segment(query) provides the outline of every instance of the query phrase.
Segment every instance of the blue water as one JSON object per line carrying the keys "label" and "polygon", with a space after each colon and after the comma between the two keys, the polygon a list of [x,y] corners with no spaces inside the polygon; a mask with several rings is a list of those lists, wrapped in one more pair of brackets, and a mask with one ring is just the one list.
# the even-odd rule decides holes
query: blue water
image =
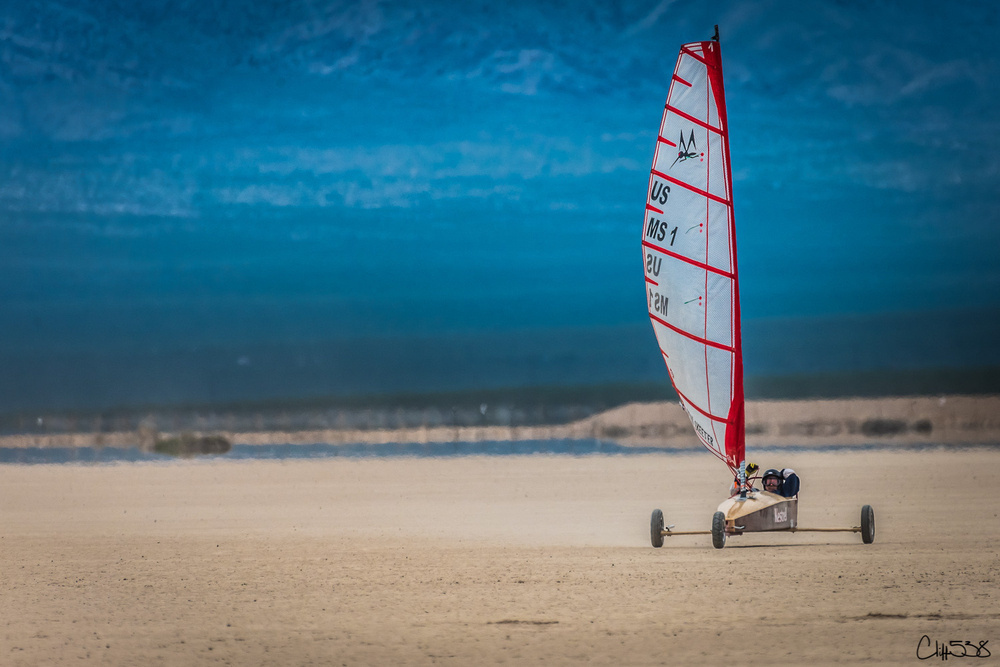
{"label": "blue water", "polygon": [[[190,405],[308,400],[316,397],[668,381],[646,314],[638,238],[650,163],[676,45],[709,36],[712,23],[723,22],[747,376],[1000,366],[1000,236],[995,113],[999,46],[990,2],[953,3],[946,15],[901,8],[901,3],[755,3],[673,3],[668,13],[637,3],[504,3],[412,3],[388,0],[348,10],[349,3],[192,0],[128,3],[4,2],[0,22],[17,39],[16,56],[4,60],[0,131],[0,415]],[[960,42],[979,76],[957,67],[952,44]],[[868,74],[857,62],[878,62],[879,86]]]}
{"label": "blue water", "polygon": [[[194,458],[205,461],[267,460],[301,460],[339,458],[356,459],[413,457],[418,458],[447,458],[471,456],[521,456],[536,455],[559,456],[634,456],[654,454],[667,455],[708,455],[703,449],[686,447],[632,447],[595,439],[559,439],[547,440],[424,443],[349,444],[345,445],[314,444],[302,445],[235,445],[227,454],[199,456]],[[96,447],[64,447],[0,448],[0,464],[30,465],[45,464],[98,464],[177,461],[182,460],[168,455],[145,452],[137,448]],[[792,445],[768,447],[768,451],[798,452],[813,451],[867,451],[892,449],[911,451],[943,448],[942,444],[913,444],[907,445],[872,443],[865,445],[824,445],[820,446]],[[1000,447],[1000,442],[975,447]]]}
{"label": "blue water", "polygon": [[[636,323],[581,328],[563,327],[316,339],[275,337],[268,340],[206,340],[187,346],[182,335],[170,343],[170,328],[147,342],[139,332],[123,332],[142,345],[97,339],[72,350],[40,339],[34,347],[13,345],[10,338],[0,342],[0,412],[106,409],[116,407],[231,404],[241,402],[292,401],[335,396],[485,390],[496,388],[552,386],[591,386],[609,383],[669,383],[641,302]],[[970,369],[1000,366],[1000,347],[994,345],[1000,328],[1000,309],[751,320],[744,323],[744,359],[747,378],[817,373],[927,369]],[[67,321],[61,325],[83,337],[86,332]],[[273,312],[273,322],[289,324],[289,317]],[[864,387],[853,387],[853,395],[865,394]],[[92,320],[81,316],[81,326]]]}

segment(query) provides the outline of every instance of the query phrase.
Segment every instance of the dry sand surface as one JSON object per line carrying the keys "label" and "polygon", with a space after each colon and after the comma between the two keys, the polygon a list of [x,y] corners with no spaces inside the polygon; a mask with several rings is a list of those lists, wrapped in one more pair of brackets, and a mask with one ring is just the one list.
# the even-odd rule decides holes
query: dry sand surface
{"label": "dry sand surface", "polygon": [[678,530],[706,528],[730,481],[722,465],[707,452],[675,455],[346,459],[75,465],[0,466],[0,565],[4,574],[0,616],[0,665],[208,665],[722,664],[723,659],[779,664],[916,664],[919,640],[984,642],[993,655],[974,664],[1000,664],[998,449],[754,453],[762,466],[792,465],[803,477],[800,526],[857,526],[862,503],[876,507],[878,532],[871,546],[850,532],[734,536],[723,551],[713,549],[708,536],[668,538],[660,550],[649,546],[649,512],[659,506]]}

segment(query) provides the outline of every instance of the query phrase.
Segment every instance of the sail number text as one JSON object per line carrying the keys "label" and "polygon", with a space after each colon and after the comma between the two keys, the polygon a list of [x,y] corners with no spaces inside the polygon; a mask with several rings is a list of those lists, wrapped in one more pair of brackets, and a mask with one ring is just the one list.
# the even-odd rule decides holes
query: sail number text
{"label": "sail number text", "polygon": [[678,230],[678,226],[674,226],[671,230],[669,223],[650,215],[647,225],[645,234],[647,238],[663,242],[669,234],[670,240],[669,245],[673,245],[676,238],[676,234]]}
{"label": "sail number text", "polygon": [[[668,223],[654,216],[650,216],[645,231],[645,235],[648,239],[663,242],[669,237],[669,245],[673,247],[678,229],[677,225],[672,228]],[[649,288],[648,293],[648,308],[651,313],[656,313],[665,318],[667,317],[669,298]],[[670,192],[670,185],[654,180],[650,189],[650,202],[662,205],[667,203]],[[645,255],[645,267],[647,275],[658,276],[662,265],[663,258],[654,256],[651,252]]]}
{"label": "sail number text", "polygon": [[646,259],[645,266],[647,274],[650,274],[654,276],[658,276],[662,265],[663,257],[656,257],[651,253],[646,253]]}
{"label": "sail number text", "polygon": [[670,186],[655,180],[651,187],[651,192],[650,201],[659,203],[662,205],[666,203],[668,199],[670,191]]}
{"label": "sail number text", "polygon": [[667,317],[668,301],[668,297],[650,289],[648,291],[648,307],[650,311],[658,313],[664,317]]}

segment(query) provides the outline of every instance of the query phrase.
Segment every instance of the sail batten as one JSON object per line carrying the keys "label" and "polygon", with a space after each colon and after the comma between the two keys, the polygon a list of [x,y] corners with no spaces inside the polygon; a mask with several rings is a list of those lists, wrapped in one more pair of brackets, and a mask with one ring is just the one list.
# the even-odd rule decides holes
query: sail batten
{"label": "sail batten", "polygon": [[687,55],[697,60],[703,64],[707,64],[706,63],[705,59],[700,55],[689,49],[686,46],[681,48],[682,55]]}
{"label": "sail batten", "polygon": [[673,385],[700,441],[734,470],[743,459],[745,446],[743,379],[735,231],[732,200],[732,183],[720,48],[716,41],[682,44],[671,78],[650,172],[642,242],[648,314]]}
{"label": "sail batten", "polygon": [[666,110],[676,114],[689,121],[706,129],[720,134],[724,134],[724,132],[721,128],[713,126],[697,119],[676,108],[672,107],[669,104],[665,106]]}
{"label": "sail batten", "polygon": [[[712,266],[670,251],[644,240],[642,246],[658,251],[659,253],[673,257],[679,260],[728,278],[733,278],[735,274]],[[657,212],[662,214],[662,210]]]}
{"label": "sail batten", "polygon": [[730,352],[735,352],[734,348],[714,341],[709,340],[696,334],[686,331],[668,323],[655,315],[650,315],[651,319],[655,322],[677,333],[703,345],[714,348]]}
{"label": "sail batten", "polygon": [[[717,202],[726,206],[730,206],[731,202],[729,200],[702,189],[692,184],[670,176],[654,169],[651,173],[669,182],[685,188],[695,193]],[[676,147],[676,143],[671,145]]]}

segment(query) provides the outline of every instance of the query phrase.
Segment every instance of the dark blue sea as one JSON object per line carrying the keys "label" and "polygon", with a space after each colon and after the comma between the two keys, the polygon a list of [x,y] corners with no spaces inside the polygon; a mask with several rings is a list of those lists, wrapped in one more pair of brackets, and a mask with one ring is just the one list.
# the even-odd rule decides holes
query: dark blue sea
{"label": "dark blue sea", "polygon": [[[649,324],[645,321],[583,328],[561,327],[305,339],[280,337],[280,332],[263,331],[257,339],[205,335],[173,340],[168,334],[134,330],[107,340],[99,334],[108,325],[87,322],[103,317],[100,311],[81,315],[76,346],[38,338],[38,343],[0,341],[0,414],[62,411],[97,411],[115,408],[152,409],[174,406],[206,406],[277,402],[286,404],[330,397],[439,392],[469,392],[518,387],[576,387],[609,384],[661,384],[670,395],[668,378]],[[861,395],[998,391],[995,372],[983,382],[982,369],[1000,368],[1000,347],[995,344],[1000,325],[1000,310],[960,311],[748,320],[744,326],[744,356],[749,398],[823,394],[802,380],[817,375],[840,375],[834,394]],[[792,378],[785,388],[768,385],[771,378]]]}

